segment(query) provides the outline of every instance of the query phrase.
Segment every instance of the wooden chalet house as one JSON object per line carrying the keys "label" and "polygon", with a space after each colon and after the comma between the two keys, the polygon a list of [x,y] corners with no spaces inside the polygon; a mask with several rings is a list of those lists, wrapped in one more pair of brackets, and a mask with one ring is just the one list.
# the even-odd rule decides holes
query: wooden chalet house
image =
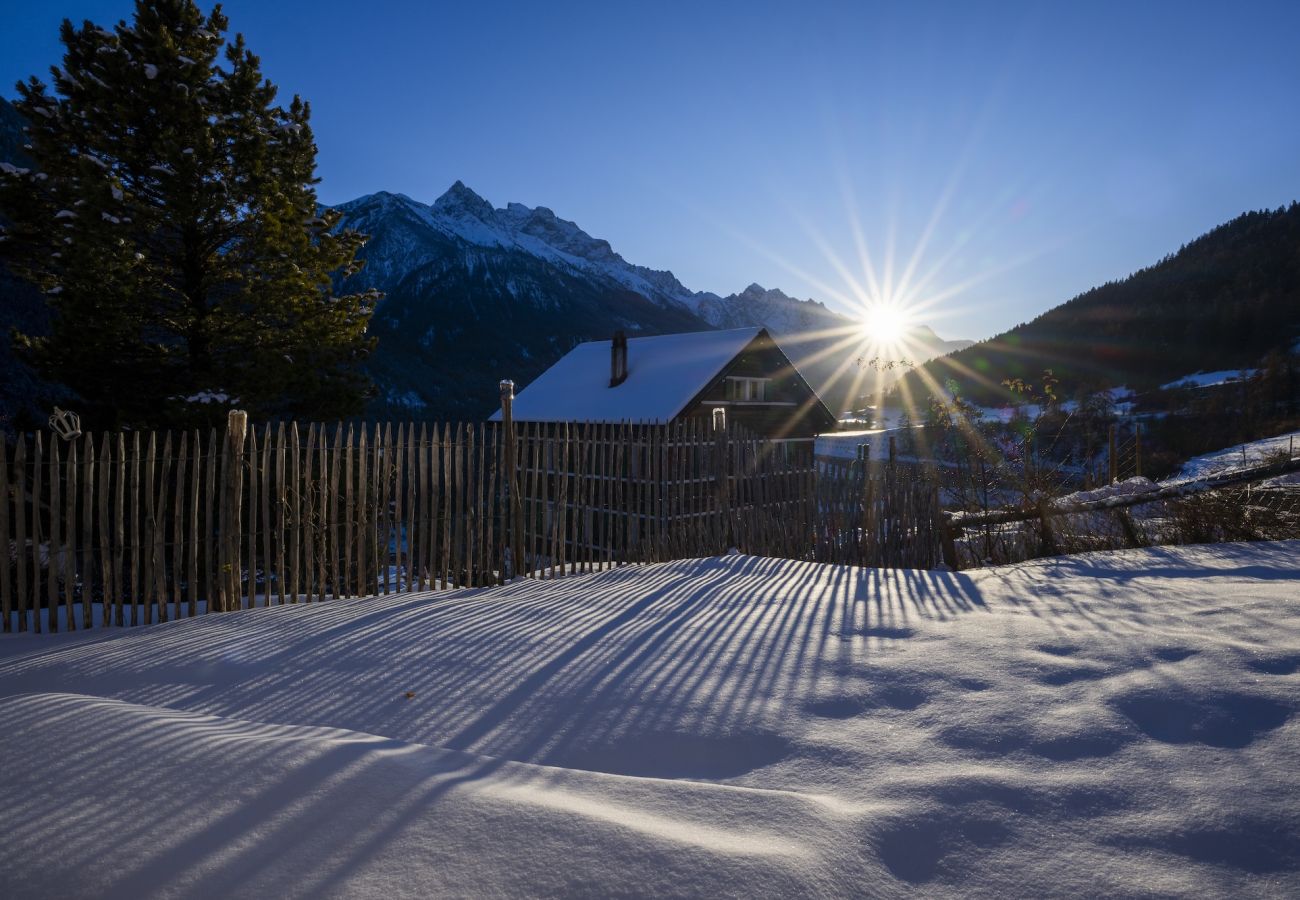
{"label": "wooden chalet house", "polygon": [[587,342],[577,346],[521,391],[512,403],[515,422],[569,423],[588,422],[666,425],[698,420],[716,421],[716,410],[722,409],[726,426],[739,426],[759,439],[810,442],[815,435],[836,429],[835,417],[765,328],[745,328],[627,339],[621,331],[610,341]]}
{"label": "wooden chalet house", "polygon": [[[564,540],[549,550],[522,553],[529,560],[579,557],[611,550],[661,552],[666,542],[689,540],[693,546],[730,546],[737,523],[763,520],[774,524],[796,504],[806,502],[807,491],[798,485],[811,476],[815,434],[835,429],[836,419],[765,328],[750,328],[627,339],[620,331],[612,340],[579,344],[514,397],[511,404],[518,488],[526,532],[564,534]],[[501,422],[503,410],[491,417]]]}

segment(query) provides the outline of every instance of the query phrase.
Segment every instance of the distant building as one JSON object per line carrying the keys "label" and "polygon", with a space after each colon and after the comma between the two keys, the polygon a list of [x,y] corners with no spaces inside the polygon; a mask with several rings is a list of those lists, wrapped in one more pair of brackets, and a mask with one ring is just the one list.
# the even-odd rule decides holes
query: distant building
{"label": "distant building", "polygon": [[[747,328],[626,339],[621,331],[610,341],[594,341],[578,345],[522,390],[513,401],[513,417],[516,422],[628,422],[666,424],[698,419],[713,420],[716,409],[724,409],[726,425],[739,425],[756,436],[776,440],[806,440],[837,427],[835,417],[765,328]],[[492,418],[499,421],[500,410]]]}

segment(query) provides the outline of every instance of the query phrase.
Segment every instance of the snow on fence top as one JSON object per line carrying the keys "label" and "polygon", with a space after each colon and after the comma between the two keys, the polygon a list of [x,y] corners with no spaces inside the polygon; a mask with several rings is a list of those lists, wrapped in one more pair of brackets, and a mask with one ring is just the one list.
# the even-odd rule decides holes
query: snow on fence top
{"label": "snow on fence top", "polygon": [[[513,416],[516,421],[562,422],[567,421],[617,422],[631,421],[661,424],[671,421],[730,361],[761,333],[760,327],[628,339],[628,377],[616,387],[609,387],[612,340],[580,343],[524,389],[514,400]],[[491,419],[500,420],[502,413],[498,410]]]}

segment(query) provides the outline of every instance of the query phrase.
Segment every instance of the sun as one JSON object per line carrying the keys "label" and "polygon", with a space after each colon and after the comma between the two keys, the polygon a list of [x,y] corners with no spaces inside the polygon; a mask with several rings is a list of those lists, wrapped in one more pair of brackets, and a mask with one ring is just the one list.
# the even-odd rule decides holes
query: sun
{"label": "sun", "polygon": [[871,306],[862,314],[862,330],[866,338],[875,344],[884,345],[896,344],[902,341],[910,326],[910,318],[904,309],[897,305],[884,303]]}

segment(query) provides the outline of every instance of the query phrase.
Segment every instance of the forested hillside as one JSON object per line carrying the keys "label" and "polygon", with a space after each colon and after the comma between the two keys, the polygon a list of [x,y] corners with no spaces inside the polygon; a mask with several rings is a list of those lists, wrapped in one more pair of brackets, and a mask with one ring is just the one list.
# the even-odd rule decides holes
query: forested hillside
{"label": "forested hillside", "polygon": [[1126,278],[1093,289],[1001,335],[931,362],[908,378],[913,397],[926,395],[924,374],[978,403],[994,403],[1006,396],[1000,381],[1009,378],[1033,379],[1049,367],[1060,379],[1060,391],[1068,396],[1080,389],[1127,385],[1137,390],[1150,389],[1190,373],[1254,366],[1270,350],[1291,347],[1300,337],[1300,203],[1274,210],[1248,212],[1194,240],[1161,261]]}

